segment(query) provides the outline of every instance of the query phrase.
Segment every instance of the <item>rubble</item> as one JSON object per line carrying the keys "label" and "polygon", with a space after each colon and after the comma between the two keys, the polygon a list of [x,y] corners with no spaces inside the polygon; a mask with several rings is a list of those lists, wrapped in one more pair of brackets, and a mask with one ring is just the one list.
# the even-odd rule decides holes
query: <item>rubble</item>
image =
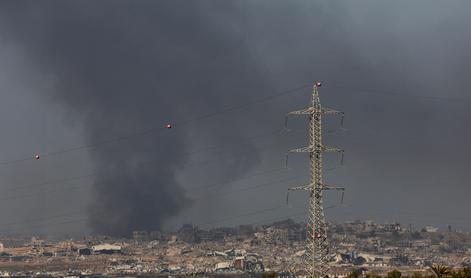
{"label": "rubble", "polygon": [[[202,230],[193,225],[185,225],[174,233],[137,231],[128,239],[117,239],[106,237],[90,237],[78,240],[52,241],[39,238],[26,239],[0,238],[4,248],[0,252],[0,276],[68,276],[101,275],[135,275],[142,274],[189,275],[219,273],[260,273],[271,271],[280,274],[302,274],[304,270],[306,225],[290,220],[286,220],[263,226],[243,225],[239,227]],[[443,231],[428,227],[421,230],[403,229],[399,223],[379,224],[372,221],[352,221],[341,224],[329,224],[329,233],[332,257],[330,263],[334,272],[340,277],[354,269],[361,269],[379,274],[398,269],[405,273],[422,270],[434,263],[444,264],[456,269],[471,265],[471,235],[466,232],[449,230]]]}

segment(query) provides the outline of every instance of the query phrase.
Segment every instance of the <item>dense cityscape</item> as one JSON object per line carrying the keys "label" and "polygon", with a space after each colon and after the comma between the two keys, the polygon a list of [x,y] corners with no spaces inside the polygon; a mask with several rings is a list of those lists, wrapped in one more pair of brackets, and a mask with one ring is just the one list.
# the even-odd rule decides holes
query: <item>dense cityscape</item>
{"label": "dense cityscape", "polygon": [[0,277],[71,278],[231,277],[278,278],[471,278],[470,164],[471,150],[471,98],[469,82],[471,75],[471,1],[402,1],[240,0],[236,1],[106,0],[95,1],[65,0],[0,0]]}
{"label": "dense cityscape", "polygon": [[[36,237],[28,238],[2,237],[0,260],[0,276],[60,276],[69,277],[105,275],[110,276],[135,275],[178,275],[250,274],[275,273],[279,275],[303,275],[306,233],[306,225],[288,219],[263,226],[244,225],[206,230],[187,224],[174,233],[162,233],[158,231],[134,231],[131,238],[92,237],[64,240],[47,240]],[[416,230],[409,227],[402,227],[399,223],[381,224],[370,221],[358,220],[341,224],[329,224],[330,238],[332,243],[331,260],[332,275],[343,278],[355,270],[363,274],[372,273],[384,275],[393,270],[398,270],[405,274],[423,273],[429,274],[429,267],[435,264],[445,265],[454,270],[471,266],[471,234],[449,228],[443,231],[430,226]]]}

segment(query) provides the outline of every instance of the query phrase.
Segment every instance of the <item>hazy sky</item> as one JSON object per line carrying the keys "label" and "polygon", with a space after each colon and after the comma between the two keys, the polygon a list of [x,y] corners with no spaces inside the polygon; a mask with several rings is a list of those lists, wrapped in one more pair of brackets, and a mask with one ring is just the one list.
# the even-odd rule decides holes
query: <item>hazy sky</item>
{"label": "hazy sky", "polygon": [[[307,207],[307,192],[291,194],[289,207],[285,205],[286,188],[307,182],[307,155],[291,155],[289,170],[283,170],[286,150],[306,145],[306,119],[290,119],[291,133],[281,132],[285,113],[308,105],[310,88],[304,89],[262,102],[202,119],[198,117],[320,80],[324,83],[320,94],[323,105],[346,112],[345,124],[349,131],[329,133],[324,136],[324,144],[346,149],[345,167],[325,172],[325,182],[346,187],[345,204],[325,211],[329,220],[373,219],[379,222],[395,221],[420,227],[428,224],[471,229],[470,174],[470,97],[467,84],[471,76],[471,17],[471,1],[188,1],[183,5],[170,1],[0,1],[0,233],[86,234],[92,232],[122,235],[136,229],[171,229],[182,223],[194,223],[203,228],[244,223],[261,223],[288,216],[302,221]],[[154,130],[127,139],[96,145],[100,142],[150,129]],[[340,195],[327,193],[326,207],[338,204]],[[325,168],[337,167],[339,157],[328,154]],[[46,155],[39,160],[2,163],[33,156],[37,153]],[[338,119],[325,119],[326,130],[335,129]],[[51,155],[47,154],[91,144],[95,146]],[[162,127],[167,123],[176,123],[169,131]],[[78,179],[50,184],[70,177]]]}

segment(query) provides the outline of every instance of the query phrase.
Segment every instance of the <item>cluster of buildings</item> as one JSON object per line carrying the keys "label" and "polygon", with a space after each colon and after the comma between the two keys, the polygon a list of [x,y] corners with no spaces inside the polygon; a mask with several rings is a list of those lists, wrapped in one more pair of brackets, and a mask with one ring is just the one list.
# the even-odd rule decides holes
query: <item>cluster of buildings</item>
{"label": "cluster of buildings", "polygon": [[[263,226],[243,225],[236,227],[219,228],[204,230],[192,225],[183,225],[178,231],[171,233],[164,233],[156,231],[135,231],[130,238],[90,237],[77,240],[67,240],[57,241],[34,238],[30,239],[21,239],[8,237],[0,238],[0,275],[46,275],[69,276],[102,274],[107,275],[161,274],[176,275],[230,273],[235,274],[273,272],[281,274],[303,274],[305,267],[304,257],[305,255],[306,225],[288,219]],[[406,272],[424,271],[434,262],[457,268],[471,266],[471,234],[450,229],[442,231],[432,227],[414,230],[410,227],[406,228],[397,223],[387,224],[378,224],[372,221],[354,221],[341,224],[329,224],[329,234],[331,245],[331,259],[332,271],[340,277],[359,269],[380,274],[396,269]]]}
{"label": "cluster of buildings", "polygon": [[446,230],[442,231],[435,227],[429,226],[416,230],[410,226],[404,228],[399,223],[385,224],[378,224],[372,221],[355,221],[342,224],[332,224],[330,228],[333,232],[332,237],[336,250],[335,263],[339,265],[352,265],[375,269],[407,268],[415,270],[426,269],[433,264],[442,264],[454,268],[471,267],[471,234],[467,232],[455,231],[449,226]]}

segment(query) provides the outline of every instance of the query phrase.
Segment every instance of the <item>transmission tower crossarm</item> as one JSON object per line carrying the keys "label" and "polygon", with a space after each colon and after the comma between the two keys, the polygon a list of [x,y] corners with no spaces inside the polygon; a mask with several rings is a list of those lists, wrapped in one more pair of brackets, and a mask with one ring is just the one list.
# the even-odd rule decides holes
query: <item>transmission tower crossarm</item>
{"label": "transmission tower crossarm", "polygon": [[341,111],[333,110],[335,109],[325,108],[323,106],[322,111],[322,113],[326,115],[339,115],[341,117],[340,120],[340,126],[342,130],[344,126],[344,117],[345,113]]}
{"label": "transmission tower crossarm", "polygon": [[339,115],[343,116],[344,114],[344,112],[339,111],[332,109],[323,107],[322,109],[322,113],[326,115]]}
{"label": "transmission tower crossarm", "polygon": [[328,147],[322,146],[322,151],[325,152],[336,152],[340,154],[341,156],[340,161],[340,165],[344,165],[344,157],[345,151],[342,149],[332,147]]}
{"label": "transmission tower crossarm", "polygon": [[297,186],[293,186],[295,187],[288,188],[288,191],[301,190],[310,190],[312,186],[311,184],[306,184],[308,185]]}
{"label": "transmission tower crossarm", "polygon": [[345,190],[347,190],[343,187],[341,187],[330,185],[326,185],[324,184],[322,189],[325,190],[334,190],[341,191],[342,193],[340,201],[340,204],[343,204]]}
{"label": "transmission tower crossarm", "polygon": [[342,149],[331,147],[322,146],[322,150],[325,152],[335,152],[344,153],[344,150]]}
{"label": "transmission tower crossarm", "polygon": [[309,153],[313,152],[314,148],[313,146],[305,146],[307,147],[303,147],[290,150],[286,153],[285,166],[287,169],[288,167],[289,153]]}
{"label": "transmission tower crossarm", "polygon": [[289,153],[298,153],[307,152],[311,152],[315,149],[314,148],[313,146],[307,146],[305,147],[298,148],[290,150],[289,149]]}
{"label": "transmission tower crossarm", "polygon": [[336,186],[323,184],[322,188],[320,189],[327,190],[334,190],[345,191],[345,188],[344,187],[340,187]]}
{"label": "transmission tower crossarm", "polygon": [[314,113],[314,109],[311,105],[311,107],[308,107],[300,110],[292,111],[286,114],[289,115],[309,115]]}
{"label": "transmission tower crossarm", "polygon": [[312,186],[312,184],[308,184],[306,185],[296,186],[289,188],[288,189],[286,197],[286,202],[288,206],[289,204],[289,195],[290,191],[304,190],[307,191],[311,190]]}
{"label": "transmission tower crossarm", "polygon": [[314,113],[314,107],[311,106],[300,110],[292,111],[286,114],[285,119],[285,129],[287,129],[288,125],[288,121],[289,115],[310,115]]}

